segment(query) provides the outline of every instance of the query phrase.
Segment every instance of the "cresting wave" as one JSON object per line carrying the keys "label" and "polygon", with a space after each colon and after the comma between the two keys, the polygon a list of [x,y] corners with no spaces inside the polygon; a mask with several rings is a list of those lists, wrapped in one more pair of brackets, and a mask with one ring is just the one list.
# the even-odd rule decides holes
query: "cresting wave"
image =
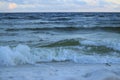
{"label": "cresting wave", "polygon": [[[59,61],[71,61],[79,63],[91,63],[89,64],[94,63],[120,63],[120,58],[117,56],[107,56],[109,55],[102,56],[95,54],[96,55],[91,55],[81,54],[83,53],[76,50],[68,48],[63,47],[47,48],[30,48],[29,46],[25,45],[18,44],[20,45],[17,46],[12,48],[8,46],[1,46],[0,49],[0,66],[11,66],[23,64],[34,64],[42,62],[46,62]],[[92,44],[88,44],[91,42],[84,42],[86,41],[82,42],[84,44],[91,45],[93,44],[94,46],[93,42]],[[85,47],[80,47],[78,48],[82,50]]]}

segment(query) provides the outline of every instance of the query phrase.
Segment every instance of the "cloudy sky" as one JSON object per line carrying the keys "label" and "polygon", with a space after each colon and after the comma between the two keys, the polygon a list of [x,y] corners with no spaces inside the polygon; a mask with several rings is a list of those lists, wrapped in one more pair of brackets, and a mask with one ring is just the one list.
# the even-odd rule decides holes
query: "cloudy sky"
{"label": "cloudy sky", "polygon": [[0,0],[0,12],[120,12],[120,0]]}

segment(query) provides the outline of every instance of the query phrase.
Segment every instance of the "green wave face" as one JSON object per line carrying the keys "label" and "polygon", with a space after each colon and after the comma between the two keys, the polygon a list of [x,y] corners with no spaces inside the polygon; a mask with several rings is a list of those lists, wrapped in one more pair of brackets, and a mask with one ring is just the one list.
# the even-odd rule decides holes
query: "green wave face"
{"label": "green wave face", "polygon": [[118,50],[113,49],[115,48],[109,47],[106,45],[91,45],[93,44],[89,45],[87,44],[83,44],[80,42],[85,40],[83,39],[64,39],[66,40],[61,40],[53,43],[41,46],[38,47],[41,48],[42,47],[50,49],[53,48],[60,48],[72,50],[79,53],[80,54],[92,55],[96,54],[101,55],[109,55],[107,54],[112,55],[113,55],[114,51],[116,53],[120,53],[120,51]]}
{"label": "green wave face", "polygon": [[41,47],[58,47],[71,46],[76,46],[80,45],[79,41],[78,40],[70,39],[65,39],[67,40],[63,40],[53,43],[43,46]]}

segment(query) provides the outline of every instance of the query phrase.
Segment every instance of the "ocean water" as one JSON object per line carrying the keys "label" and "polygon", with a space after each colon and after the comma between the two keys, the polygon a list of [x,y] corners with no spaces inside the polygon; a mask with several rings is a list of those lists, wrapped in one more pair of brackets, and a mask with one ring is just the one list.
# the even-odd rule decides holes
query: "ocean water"
{"label": "ocean water", "polygon": [[120,62],[120,13],[0,13],[0,66],[2,66],[7,65],[7,66],[11,65],[30,64],[34,64],[44,62],[52,62],[69,61],[77,63],[87,63],[91,64],[96,63],[115,63],[119,64]]}

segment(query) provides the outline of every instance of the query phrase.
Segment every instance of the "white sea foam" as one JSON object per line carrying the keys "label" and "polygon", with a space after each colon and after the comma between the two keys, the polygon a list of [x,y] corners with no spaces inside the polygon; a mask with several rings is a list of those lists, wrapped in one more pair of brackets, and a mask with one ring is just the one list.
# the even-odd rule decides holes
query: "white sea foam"
{"label": "white sea foam", "polygon": [[24,45],[18,45],[18,46],[14,48],[10,48],[9,46],[0,47],[0,65],[14,65],[21,64],[30,63],[34,63],[34,57],[30,52],[30,48],[28,46]]}
{"label": "white sea foam", "polygon": [[13,48],[8,47],[10,46],[1,46],[0,49],[0,65],[8,65],[6,66],[12,65],[27,64],[33,64],[39,62],[43,62],[58,61],[65,61],[67,60],[79,63],[118,63],[120,62],[120,58],[119,57],[111,56],[113,57],[107,56],[91,55],[85,55],[79,52],[75,51],[71,49],[59,48],[46,48],[32,49],[26,45],[19,45]]}

